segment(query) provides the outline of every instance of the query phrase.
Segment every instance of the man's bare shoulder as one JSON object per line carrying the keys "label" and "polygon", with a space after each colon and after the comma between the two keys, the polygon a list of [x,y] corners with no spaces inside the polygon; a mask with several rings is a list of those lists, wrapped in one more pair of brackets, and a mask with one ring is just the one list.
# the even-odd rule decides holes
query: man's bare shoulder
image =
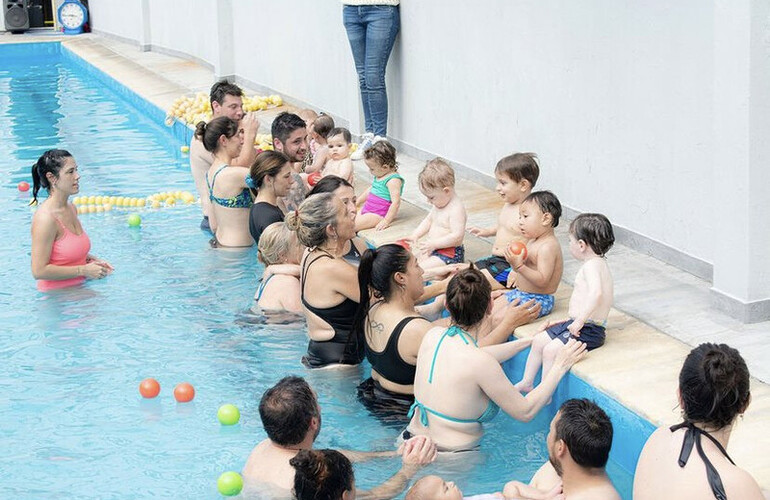
{"label": "man's bare shoulder", "polygon": [[621,500],[620,495],[608,479],[606,482],[578,492],[570,494],[569,500]]}

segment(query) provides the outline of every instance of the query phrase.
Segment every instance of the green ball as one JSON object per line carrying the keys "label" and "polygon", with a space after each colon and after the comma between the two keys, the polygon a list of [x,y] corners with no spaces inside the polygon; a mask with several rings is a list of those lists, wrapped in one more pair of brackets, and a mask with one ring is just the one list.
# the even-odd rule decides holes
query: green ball
{"label": "green ball", "polygon": [[217,415],[219,422],[223,425],[234,425],[239,422],[240,417],[240,413],[237,407],[231,404],[226,404],[221,406],[218,410]]}
{"label": "green ball", "polygon": [[139,227],[141,224],[141,217],[137,214],[133,214],[129,215],[127,220],[130,227]]}
{"label": "green ball", "polygon": [[243,478],[238,472],[229,471],[221,474],[218,479],[217,482],[218,491],[225,496],[234,496],[239,494],[243,487]]}

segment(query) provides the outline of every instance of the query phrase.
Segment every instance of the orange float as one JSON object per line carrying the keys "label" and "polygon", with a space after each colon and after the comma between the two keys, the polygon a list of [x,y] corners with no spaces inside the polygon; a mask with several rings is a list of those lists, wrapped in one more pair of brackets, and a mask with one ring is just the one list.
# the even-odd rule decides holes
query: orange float
{"label": "orange float", "polygon": [[156,379],[150,378],[146,378],[140,383],[139,387],[139,391],[141,395],[145,398],[149,399],[154,398],[159,394],[160,390],[160,385]]}
{"label": "orange float", "polygon": [[177,402],[184,403],[189,402],[193,400],[195,396],[195,391],[193,386],[186,382],[184,382],[179,384],[175,387],[173,392],[175,398]]}

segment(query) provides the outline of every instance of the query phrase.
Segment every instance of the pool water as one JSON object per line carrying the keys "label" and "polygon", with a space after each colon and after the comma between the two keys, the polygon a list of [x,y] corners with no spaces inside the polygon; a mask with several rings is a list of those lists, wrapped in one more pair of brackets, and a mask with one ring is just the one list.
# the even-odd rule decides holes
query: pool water
{"label": "pool water", "polygon": [[[131,99],[58,44],[0,47],[0,195],[7,214],[0,219],[0,232],[5,235],[0,250],[0,279],[5,285],[0,292],[0,427],[4,453],[0,463],[4,498],[219,498],[215,479],[226,470],[240,471],[253,446],[265,437],[256,409],[262,392],[289,373],[306,376],[319,395],[324,424],[317,447],[390,450],[401,424],[385,424],[372,417],[357,400],[355,387],[368,373],[368,366],[342,371],[308,371],[298,362],[306,347],[304,325],[267,325],[249,311],[260,271],[254,250],[229,252],[210,249],[208,236],[199,230],[200,211],[197,205],[141,211],[142,228],[127,227],[128,209],[79,216],[92,241],[92,253],[113,263],[116,272],[106,279],[47,294],[38,292],[30,272],[30,194],[17,192],[18,181],[31,181],[30,167],[45,150],[56,147],[70,150],[81,169],[81,194],[143,197],[159,191],[194,190],[187,157],[180,153],[181,140],[160,122],[136,110],[146,105]],[[467,495],[497,490],[509,479],[527,480],[546,459],[545,438],[554,407],[524,425],[502,415],[489,425],[480,452],[459,454],[423,469],[457,481]],[[366,488],[382,482],[398,469],[398,458],[357,465],[356,476],[359,487]],[[232,402],[241,409],[241,424],[222,428],[215,417],[218,406]],[[159,398],[143,401],[138,392],[138,383],[145,377],[156,377],[163,386]],[[196,386],[195,402],[177,405],[171,393],[175,384],[186,381]],[[617,464],[610,464],[611,476],[625,498],[630,498],[631,476]]]}

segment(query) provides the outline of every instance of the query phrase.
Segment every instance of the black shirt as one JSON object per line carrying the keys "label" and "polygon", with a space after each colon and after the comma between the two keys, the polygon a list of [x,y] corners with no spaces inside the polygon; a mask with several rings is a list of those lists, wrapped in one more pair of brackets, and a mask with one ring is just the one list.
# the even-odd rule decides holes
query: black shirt
{"label": "black shirt", "polygon": [[254,241],[258,244],[262,232],[271,224],[277,222],[282,222],[284,219],[284,214],[277,206],[264,202],[259,202],[252,205],[250,209],[249,224],[249,229]]}

